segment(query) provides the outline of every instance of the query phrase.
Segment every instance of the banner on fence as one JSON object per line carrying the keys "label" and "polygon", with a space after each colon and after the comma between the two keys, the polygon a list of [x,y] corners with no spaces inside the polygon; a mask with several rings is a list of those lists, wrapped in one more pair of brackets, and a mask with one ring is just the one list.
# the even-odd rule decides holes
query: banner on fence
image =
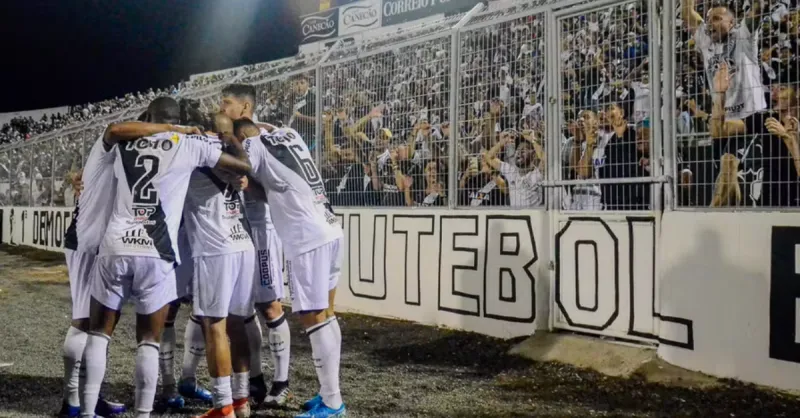
{"label": "banner on fence", "polygon": [[339,37],[339,8],[335,8],[307,15],[301,17],[299,28],[300,32],[300,43],[302,44],[320,41],[327,39]]}
{"label": "banner on fence", "polygon": [[465,12],[476,5],[481,0],[383,0],[382,7],[382,14],[383,26],[388,26],[425,18],[439,14],[450,14],[460,12]]}
{"label": "banner on fence", "polygon": [[2,242],[19,245],[25,245],[52,251],[63,251],[64,241],[64,235],[72,219],[73,208],[39,207],[4,207],[0,212],[2,216]]}
{"label": "banner on fence", "polygon": [[379,28],[381,25],[381,4],[380,0],[366,0],[348,4],[340,7],[338,12],[339,16],[338,28],[339,36],[355,33],[371,29]]}

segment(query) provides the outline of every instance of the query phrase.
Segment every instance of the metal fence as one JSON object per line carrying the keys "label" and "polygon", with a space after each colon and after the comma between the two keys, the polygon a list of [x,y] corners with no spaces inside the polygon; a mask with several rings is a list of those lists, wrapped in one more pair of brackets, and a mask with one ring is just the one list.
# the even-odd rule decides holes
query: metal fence
{"label": "metal fence", "polygon": [[[331,200],[335,206],[368,207],[404,206],[537,208],[564,211],[639,211],[720,207],[751,208],[756,207],[793,208],[800,207],[800,169],[798,75],[797,36],[800,32],[800,14],[789,5],[756,2],[705,10],[689,2],[664,7],[654,0],[544,0],[490,3],[491,10],[478,10],[409,28],[360,37],[359,43],[338,42],[326,51],[267,64],[187,93],[209,112],[217,108],[221,86],[233,81],[253,84],[257,90],[257,119],[283,122],[298,130],[313,148]],[[108,122],[136,117],[141,109],[132,110],[0,151],[0,201],[4,204],[70,205],[69,175],[82,167],[90,145]],[[704,26],[702,17],[730,22],[729,26]],[[725,94],[713,95],[715,83]]]}

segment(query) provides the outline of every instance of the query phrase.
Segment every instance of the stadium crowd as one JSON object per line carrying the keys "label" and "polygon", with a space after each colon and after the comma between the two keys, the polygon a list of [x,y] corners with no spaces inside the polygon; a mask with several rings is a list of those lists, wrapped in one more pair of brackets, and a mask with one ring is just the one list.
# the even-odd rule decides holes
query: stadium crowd
{"label": "stadium crowd", "polygon": [[[650,15],[645,1],[631,1],[558,22],[562,33],[559,50],[561,102],[560,150],[547,149],[545,137],[546,46],[553,36],[545,32],[544,14],[537,14],[476,29],[466,28],[461,37],[457,86],[451,86],[452,65],[450,35],[437,26],[373,38],[337,49],[322,68],[321,87],[312,66],[320,56],[299,56],[206,82],[211,86],[231,80],[254,84],[258,92],[257,118],[290,124],[304,136],[311,147],[321,146],[322,170],[332,203],[337,206],[446,206],[449,177],[454,174],[459,194],[453,200],[464,206],[540,207],[544,204],[547,152],[560,153],[560,179],[583,181],[559,188],[562,208],[577,210],[623,210],[651,208],[651,176],[650,127],[653,116],[648,55],[652,44],[648,30]],[[675,109],[662,115],[673,118],[677,133],[675,150],[655,149],[666,157],[677,153],[676,201],[679,206],[800,207],[800,153],[797,149],[797,95],[800,17],[796,2],[783,0],[699,3],[688,0],[676,5],[675,50]],[[746,90],[748,107],[739,113],[727,103],[727,114],[714,113],[714,87],[720,73],[728,75],[728,100]],[[0,153],[0,174],[23,186],[30,168],[11,153]],[[54,176],[60,180],[66,175],[79,148],[62,139],[56,146],[61,163]],[[458,100],[458,126],[450,126],[451,92],[455,87]],[[315,144],[318,95],[322,101],[322,144]],[[19,202],[27,199],[11,187],[0,200]],[[52,203],[61,205],[64,185],[58,180]],[[457,173],[448,173],[450,156],[456,161]],[[101,108],[95,104],[93,111],[81,106],[78,117]],[[450,148],[450,135],[458,135],[455,149]]]}

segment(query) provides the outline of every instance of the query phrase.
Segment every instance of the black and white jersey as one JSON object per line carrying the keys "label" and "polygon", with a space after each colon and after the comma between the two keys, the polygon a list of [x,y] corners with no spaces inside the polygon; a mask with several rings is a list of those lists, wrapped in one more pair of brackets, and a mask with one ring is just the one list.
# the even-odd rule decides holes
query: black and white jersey
{"label": "black and white jersey", "polygon": [[254,175],[266,190],[273,222],[283,245],[287,257],[291,258],[320,247],[343,236],[341,225],[331,210],[325,192],[322,178],[304,141],[296,130],[288,128],[280,128],[268,134],[249,138],[244,141],[244,148],[248,152]]}
{"label": "black and white jersey", "polygon": [[[239,192],[231,185],[219,178],[209,166],[196,169],[191,175],[188,192],[185,202],[183,216],[188,237],[192,250],[192,257],[219,255],[234,253],[254,249],[242,208],[242,203]],[[204,139],[214,147],[221,150],[223,146],[222,140],[215,136],[209,136]]]}
{"label": "black and white jersey", "polygon": [[707,33],[707,27],[705,23],[700,25],[694,35],[695,44],[697,49],[703,55],[705,70],[709,88],[713,86],[714,76],[722,63],[726,63],[732,78],[727,92],[725,105],[726,117],[730,119],[743,119],[748,116],[767,107],[765,96],[766,91],[762,83],[760,61],[757,51],[757,40],[745,24],[738,24],[729,33],[726,40],[722,42],[714,42]]}
{"label": "black and white jersey", "polygon": [[197,167],[214,167],[223,153],[203,136],[187,136],[176,133],[167,132],[125,143],[117,147],[118,154],[114,166],[114,174],[117,179],[117,188],[114,209],[104,238],[100,248],[100,255],[120,255],[158,257],[171,262],[180,262],[177,249],[177,235],[191,174]]}
{"label": "black and white jersey", "polygon": [[65,249],[84,252],[91,254],[96,254],[103,239],[114,204],[116,181],[113,171],[113,165],[117,151],[113,148],[109,151],[105,150],[103,142],[103,134],[95,142],[91,149],[84,168],[82,176],[84,187],[77,201],[72,221],[65,235]]}
{"label": "black and white jersey", "polygon": [[[251,227],[256,228],[274,229],[269,206],[266,202],[252,198],[249,193],[244,192],[245,213]],[[267,135],[270,133],[261,127],[261,135]]]}

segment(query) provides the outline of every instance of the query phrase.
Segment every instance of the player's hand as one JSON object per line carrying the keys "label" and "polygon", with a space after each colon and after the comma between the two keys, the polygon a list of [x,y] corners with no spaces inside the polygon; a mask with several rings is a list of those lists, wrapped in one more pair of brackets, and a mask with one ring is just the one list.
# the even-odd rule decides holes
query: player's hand
{"label": "player's hand", "polygon": [[246,191],[249,185],[249,180],[247,176],[243,176],[238,179],[238,182],[233,183],[233,186],[239,191]]}
{"label": "player's hand", "polygon": [[176,132],[186,135],[202,135],[203,133],[199,128],[192,126],[173,126],[173,130]]}
{"label": "player's hand", "polygon": [[294,117],[303,117],[304,115],[299,111],[294,111]]}
{"label": "player's hand", "polygon": [[392,149],[390,152],[390,158],[392,162],[396,162],[397,161],[398,153],[396,149]]}

